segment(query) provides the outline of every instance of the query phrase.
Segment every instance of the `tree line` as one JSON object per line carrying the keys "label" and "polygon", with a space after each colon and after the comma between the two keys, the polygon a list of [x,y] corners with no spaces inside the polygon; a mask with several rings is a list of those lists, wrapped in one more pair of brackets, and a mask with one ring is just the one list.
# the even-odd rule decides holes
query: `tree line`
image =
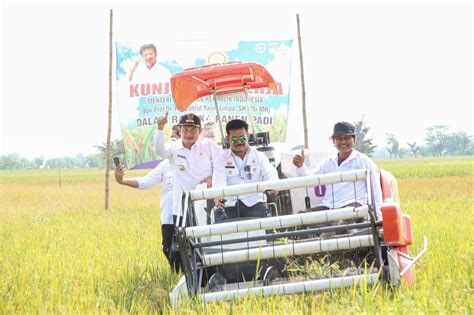
{"label": "tree line", "polygon": [[[447,126],[443,125],[435,125],[428,128],[424,144],[420,144],[407,142],[406,145],[400,144],[395,134],[389,133],[385,134],[385,148],[377,149],[377,145],[372,144],[374,139],[369,136],[370,129],[362,116],[361,120],[354,122],[358,136],[356,141],[355,148],[359,151],[367,154],[372,157],[377,150],[379,153],[385,151],[386,155],[391,158],[408,158],[449,156],[464,155],[474,155],[474,141],[472,136],[463,131],[455,132],[451,132]],[[41,156],[34,158],[30,160],[22,157],[15,153],[7,155],[0,156],[0,170],[35,169],[81,168],[96,168],[103,169],[105,166],[105,156],[106,146],[103,142],[101,145],[96,145],[97,153],[88,155],[78,154],[74,157],[66,157],[46,159]],[[111,153],[109,159],[117,155],[123,161],[125,161],[125,152],[122,140],[114,140],[111,144]],[[113,163],[109,164],[113,167]]]}
{"label": "tree line", "polygon": [[[0,170],[38,169],[78,168],[94,168],[103,169],[105,166],[106,144],[102,143],[103,144],[94,146],[98,152],[94,154],[86,155],[80,153],[73,157],[63,157],[46,159],[42,156],[37,157],[30,160],[20,156],[16,153],[0,156]],[[121,161],[124,161],[125,153],[123,142],[122,140],[115,140],[111,142],[110,153],[111,158],[116,156],[120,157]],[[113,163],[110,163],[112,168]]]}
{"label": "tree line", "polygon": [[[405,146],[399,142],[395,134],[389,132],[385,136],[385,147],[381,150],[377,150],[380,152],[386,151],[389,158],[403,158],[434,157],[449,156],[474,155],[474,142],[473,137],[466,132],[462,131],[455,132],[451,132],[447,125],[435,125],[428,128],[424,144],[420,144],[407,142]],[[355,148],[360,151],[370,156],[374,154],[377,146],[373,144],[373,138],[369,138],[367,135],[370,129],[362,119],[355,122],[356,132],[358,136],[356,140]]]}

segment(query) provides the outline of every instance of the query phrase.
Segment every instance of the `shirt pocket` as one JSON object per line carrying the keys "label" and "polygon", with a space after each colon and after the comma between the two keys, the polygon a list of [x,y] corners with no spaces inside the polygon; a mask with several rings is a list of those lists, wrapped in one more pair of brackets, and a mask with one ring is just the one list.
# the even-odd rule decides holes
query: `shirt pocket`
{"label": "shirt pocket", "polygon": [[367,168],[363,165],[362,165],[361,161],[354,161],[351,165],[350,169],[353,170],[358,170],[365,169]]}
{"label": "shirt pocket", "polygon": [[195,152],[197,153],[193,156],[193,160],[191,162],[190,167],[195,168],[197,168],[200,174],[208,176],[213,173],[212,172],[212,162],[209,155],[204,151],[200,151],[202,152]]}
{"label": "shirt pocket", "polygon": [[235,185],[240,183],[240,176],[238,170],[235,168],[226,168],[226,171],[227,185]]}
{"label": "shirt pocket", "polygon": [[164,186],[168,188],[168,190],[171,190],[173,187],[173,179],[172,175],[165,175],[163,178],[163,182]]}
{"label": "shirt pocket", "polygon": [[262,175],[261,166],[258,162],[249,163],[248,166],[248,171],[245,171],[245,168],[242,176],[243,177],[247,179],[250,180],[260,179],[256,176],[261,177]]}

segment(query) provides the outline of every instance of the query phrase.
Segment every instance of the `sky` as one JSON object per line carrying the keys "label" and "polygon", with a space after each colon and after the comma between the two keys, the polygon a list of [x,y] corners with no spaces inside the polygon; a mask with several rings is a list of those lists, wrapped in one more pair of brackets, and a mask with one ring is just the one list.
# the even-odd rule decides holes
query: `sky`
{"label": "sky", "polygon": [[[422,144],[428,127],[435,125],[447,125],[450,131],[464,131],[473,134],[473,82],[472,77],[473,7],[471,1],[250,1],[244,0],[237,2],[189,2],[185,1],[137,3],[89,1],[81,2],[3,2],[1,9],[1,68],[0,155],[15,153],[28,158],[74,156],[79,153],[90,154],[99,152],[94,146],[105,142],[107,134],[109,46],[109,10],[113,9],[114,40],[125,39],[141,42],[151,38],[163,41],[207,39],[230,37],[241,40],[293,39],[290,109],[287,142],[293,146],[303,143],[300,66],[298,55],[296,13],[300,15],[310,149],[326,151],[333,147],[329,137],[335,122],[364,120],[370,128],[369,135],[379,147],[384,147],[386,134],[391,133],[397,137],[402,147],[408,142]],[[117,108],[114,97],[112,119],[112,139],[121,138]]]}

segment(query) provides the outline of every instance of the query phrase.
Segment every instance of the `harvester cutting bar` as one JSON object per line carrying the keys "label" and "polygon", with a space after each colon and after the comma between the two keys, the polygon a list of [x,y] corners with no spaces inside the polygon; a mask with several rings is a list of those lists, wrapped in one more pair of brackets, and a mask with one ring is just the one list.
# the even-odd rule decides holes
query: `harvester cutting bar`
{"label": "harvester cutting bar", "polygon": [[230,251],[211,254],[206,254],[202,255],[203,265],[206,267],[243,262],[254,261],[261,259],[267,259],[292,256],[301,255],[305,255],[324,252],[328,252],[361,248],[365,248],[374,245],[373,239],[373,235],[363,235],[359,236],[352,236],[338,237],[330,239],[320,239],[312,241],[298,242],[292,241],[282,245],[276,245]]}
{"label": "harvester cutting bar", "polygon": [[273,217],[230,222],[191,227],[185,229],[186,239],[219,235],[257,230],[267,230],[306,225],[319,223],[323,223],[340,220],[363,218],[368,217],[368,206],[355,207],[350,207],[320,211]]}
{"label": "harvester cutting bar", "polygon": [[192,201],[199,200],[220,198],[230,196],[236,196],[259,192],[264,192],[270,190],[275,190],[279,191],[292,189],[334,184],[344,182],[352,182],[366,179],[368,170],[353,170],[355,171],[350,171],[327,174],[301,177],[284,179],[276,181],[249,183],[251,184],[226,186],[200,190],[194,190],[190,191],[190,197]]}
{"label": "harvester cutting bar", "polygon": [[332,289],[334,288],[349,287],[355,285],[359,286],[363,284],[372,285],[377,281],[378,274],[376,272],[372,272],[365,275],[359,275],[326,279],[303,281],[305,282],[287,283],[283,284],[249,288],[234,290],[216,292],[199,295],[200,300],[204,302],[209,302],[236,299],[251,295],[259,296],[261,295],[265,296],[274,295],[290,294],[306,292],[314,292]]}
{"label": "harvester cutting bar", "polygon": [[[262,240],[275,240],[280,238],[291,237],[299,237],[311,235],[316,234],[320,234],[326,232],[331,232],[346,231],[349,229],[364,229],[373,227],[371,223],[355,223],[357,224],[352,224],[332,226],[315,228],[311,228],[294,231],[292,231],[277,233],[267,234],[242,238],[235,238],[223,240],[207,242],[193,243],[194,248],[202,248],[214,246],[224,245],[245,242],[250,242]],[[382,226],[381,223],[377,223],[378,226]]]}

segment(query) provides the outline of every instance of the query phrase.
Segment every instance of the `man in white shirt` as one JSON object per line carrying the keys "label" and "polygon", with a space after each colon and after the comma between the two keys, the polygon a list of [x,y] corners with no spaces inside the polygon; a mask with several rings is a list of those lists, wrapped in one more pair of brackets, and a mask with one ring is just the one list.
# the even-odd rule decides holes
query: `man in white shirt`
{"label": "man in white shirt", "polygon": [[[169,160],[163,160],[151,171],[143,177],[128,178],[124,178],[125,173],[122,165],[120,163],[115,169],[115,179],[118,184],[125,185],[133,188],[137,188],[143,190],[150,188],[162,182],[163,184],[160,200],[162,239],[163,252],[168,260],[172,269],[175,267],[175,262],[171,261],[170,253],[174,227],[173,222],[172,210],[173,206],[172,192],[173,188],[173,179],[171,170]],[[175,141],[179,139],[179,135],[177,126],[172,127],[172,133],[170,141]]]}
{"label": "man in white shirt", "polygon": [[192,114],[186,114],[181,117],[179,124],[179,131],[181,138],[173,143],[165,143],[163,134],[163,130],[168,120],[168,112],[166,115],[158,118],[158,131],[155,140],[155,147],[157,154],[164,158],[169,158],[174,180],[173,195],[173,216],[175,220],[183,215],[182,210],[182,195],[184,190],[191,190],[201,183],[206,183],[209,188],[212,184],[212,175],[214,163],[221,149],[215,142],[207,138],[199,138],[201,130],[201,121],[199,116]]}
{"label": "man in white shirt", "polygon": [[157,62],[157,50],[155,44],[146,44],[140,47],[140,53],[142,58],[136,61],[128,74],[128,78],[130,82],[148,83],[152,83],[169,82],[171,76],[171,72],[166,68]]}
{"label": "man in white shirt", "polygon": [[[265,155],[249,145],[248,125],[244,120],[236,119],[228,122],[226,126],[226,140],[230,145],[230,149],[223,150],[216,160],[213,173],[212,180],[214,187],[219,187],[274,180],[278,180],[278,172]],[[226,197],[226,199],[215,199],[214,222],[218,223],[228,220],[252,217],[267,217],[266,196],[264,193],[252,193],[244,195]],[[209,290],[212,292],[221,291],[224,287],[228,279],[240,280],[245,279],[249,280],[254,276],[256,264],[251,263],[238,267],[237,265],[226,268],[217,268],[209,279]]]}
{"label": "man in white shirt", "polygon": [[[228,122],[226,126],[226,140],[230,144],[230,148],[223,151],[218,157],[215,164],[212,179],[214,187],[218,187],[241,184],[274,180],[278,180],[278,173],[275,167],[271,164],[266,156],[248,144],[248,125],[244,120],[236,119]],[[265,217],[267,214],[267,208],[265,204],[266,198],[265,193],[253,193],[234,197],[227,197],[227,200],[219,199],[215,199],[216,207],[224,210],[216,213],[216,222],[220,222],[224,219],[229,219],[245,217]]]}
{"label": "man in white shirt", "polygon": [[[304,166],[304,150],[301,151],[301,155],[296,155],[293,160],[293,164],[297,167],[296,171],[298,176],[312,175],[354,170],[363,169],[369,169],[371,174],[371,182],[374,194],[373,195],[375,204],[377,219],[382,220],[380,209],[382,202],[382,195],[381,191],[379,170],[373,161],[366,155],[354,149],[356,135],[354,126],[347,122],[339,122],[335,124],[333,134],[331,138],[338,151],[337,155],[329,157],[324,160],[314,169],[307,172]],[[314,211],[350,206],[359,206],[367,204],[367,186],[365,181],[358,181],[354,183],[350,182],[331,185],[326,185],[322,189],[325,193],[320,206],[311,209]]]}

